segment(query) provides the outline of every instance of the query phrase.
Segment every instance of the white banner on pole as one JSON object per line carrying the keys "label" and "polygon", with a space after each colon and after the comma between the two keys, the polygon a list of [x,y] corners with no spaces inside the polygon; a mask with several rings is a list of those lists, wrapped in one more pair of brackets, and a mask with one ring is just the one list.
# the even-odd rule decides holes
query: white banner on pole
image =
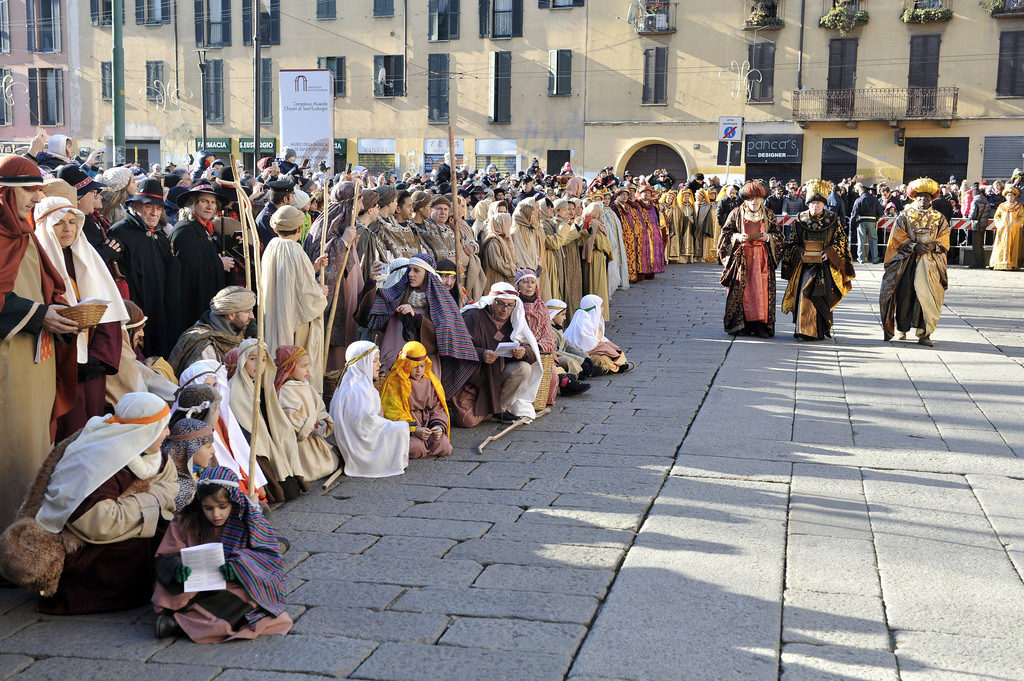
{"label": "white banner on pole", "polygon": [[314,168],[321,161],[325,161],[333,173],[334,105],[334,72],[328,69],[280,69],[279,74],[280,130],[281,148],[291,148],[295,150],[299,165],[307,157]]}

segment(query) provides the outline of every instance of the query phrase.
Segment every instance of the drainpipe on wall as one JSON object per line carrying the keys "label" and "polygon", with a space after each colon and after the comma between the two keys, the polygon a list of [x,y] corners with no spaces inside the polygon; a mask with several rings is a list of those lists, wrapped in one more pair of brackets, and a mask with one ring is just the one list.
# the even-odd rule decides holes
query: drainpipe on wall
{"label": "drainpipe on wall", "polygon": [[801,0],[800,9],[800,22],[799,33],[798,50],[797,75],[796,86],[798,91],[803,91],[803,80],[802,75],[804,48],[804,34],[805,26],[806,0]]}
{"label": "drainpipe on wall", "polygon": [[[172,5],[172,15],[171,19],[173,27],[173,36],[175,55],[174,75],[175,81],[175,91],[178,92],[180,87],[179,78],[179,59],[181,52],[179,48],[178,22],[178,4],[177,0],[173,0]],[[204,115],[205,118],[205,110]]]}

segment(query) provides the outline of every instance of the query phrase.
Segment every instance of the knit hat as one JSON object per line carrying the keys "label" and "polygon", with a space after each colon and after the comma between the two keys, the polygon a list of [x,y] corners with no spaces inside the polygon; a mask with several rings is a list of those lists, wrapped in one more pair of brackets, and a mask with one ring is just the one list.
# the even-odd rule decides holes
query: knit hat
{"label": "knit hat", "polygon": [[272,229],[280,234],[292,234],[302,229],[305,222],[305,216],[301,210],[291,205],[284,205],[277,209],[272,216],[270,222]]}
{"label": "knit hat", "polygon": [[309,205],[311,198],[310,194],[301,189],[296,188],[293,194],[293,201],[292,205],[299,210],[302,211]]}
{"label": "knit hat", "polygon": [[131,171],[123,167],[114,167],[104,171],[102,175],[103,182],[113,191],[119,191],[127,187],[132,177]]}

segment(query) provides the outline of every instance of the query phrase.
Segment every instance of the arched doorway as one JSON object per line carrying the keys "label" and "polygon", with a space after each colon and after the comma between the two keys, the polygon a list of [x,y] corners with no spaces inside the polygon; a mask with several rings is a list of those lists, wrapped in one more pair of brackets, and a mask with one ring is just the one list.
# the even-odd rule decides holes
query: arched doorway
{"label": "arched doorway", "polygon": [[651,143],[638,148],[628,161],[624,170],[630,171],[633,176],[649,175],[658,169],[664,169],[674,177],[677,183],[686,181],[688,174],[685,163],[679,154],[666,144],[658,143]]}

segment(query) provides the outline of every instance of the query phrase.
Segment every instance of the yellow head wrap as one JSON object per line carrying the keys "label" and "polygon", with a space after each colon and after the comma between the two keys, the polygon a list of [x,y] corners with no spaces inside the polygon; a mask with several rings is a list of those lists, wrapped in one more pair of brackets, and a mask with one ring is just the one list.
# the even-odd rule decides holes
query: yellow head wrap
{"label": "yellow head wrap", "polygon": [[409,423],[413,427],[416,420],[412,417],[409,404],[411,395],[411,383],[410,374],[412,369],[422,363],[426,363],[425,378],[430,380],[450,422],[450,415],[448,411],[444,389],[440,381],[432,371],[432,363],[427,354],[426,348],[419,342],[411,341],[405,344],[398,358],[386,376],[381,392],[383,416],[389,420]]}

